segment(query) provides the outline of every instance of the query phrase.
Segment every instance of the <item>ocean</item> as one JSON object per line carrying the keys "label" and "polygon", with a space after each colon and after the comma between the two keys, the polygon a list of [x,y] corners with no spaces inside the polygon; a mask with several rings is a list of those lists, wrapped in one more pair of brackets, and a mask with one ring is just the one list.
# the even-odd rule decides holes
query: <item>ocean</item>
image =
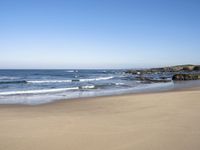
{"label": "ocean", "polygon": [[[133,93],[155,91],[163,91],[173,89],[174,85],[173,81],[165,83],[144,83],[139,80],[133,75],[125,74],[123,70],[84,70],[65,69],[61,70],[0,70],[0,104],[27,104],[32,105],[46,103],[58,100],[67,99],[86,97],[102,96],[109,95],[116,95],[128,93]],[[165,74],[165,77],[171,79],[171,74]],[[158,78],[162,75],[153,75],[153,78]]]}

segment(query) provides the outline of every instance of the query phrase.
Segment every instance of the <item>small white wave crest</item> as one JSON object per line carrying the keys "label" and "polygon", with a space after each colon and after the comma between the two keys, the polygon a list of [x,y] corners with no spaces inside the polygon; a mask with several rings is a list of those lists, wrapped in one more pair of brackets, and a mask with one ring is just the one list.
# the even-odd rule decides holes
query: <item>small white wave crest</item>
{"label": "small white wave crest", "polygon": [[81,79],[78,81],[83,82],[97,81],[104,80],[108,80],[113,78],[113,76],[109,76],[111,77],[101,77],[97,78],[85,79]]}
{"label": "small white wave crest", "polygon": [[20,79],[18,77],[14,77],[6,76],[0,76],[0,80],[9,80]]}
{"label": "small white wave crest", "polygon": [[76,72],[73,70],[67,70],[69,71],[64,71],[70,73]]}
{"label": "small white wave crest", "polygon": [[36,80],[34,81],[27,81],[27,83],[39,83],[37,84],[46,83],[61,83],[72,82],[72,80],[37,80],[39,81]]}
{"label": "small white wave crest", "polygon": [[81,89],[92,89],[96,87],[93,85],[85,85],[87,86],[82,86]]}
{"label": "small white wave crest", "polygon": [[0,96],[15,95],[30,94],[42,94],[49,93],[62,92],[72,90],[77,90],[80,88],[78,87],[73,87],[69,88],[64,88],[50,89],[35,90],[20,91],[12,91],[4,92],[0,92]]}
{"label": "small white wave crest", "polygon": [[115,85],[124,85],[124,83],[115,83]]}
{"label": "small white wave crest", "polygon": [[62,83],[77,82],[89,82],[93,81],[108,80],[114,78],[112,76],[110,77],[105,77],[93,78],[89,79],[91,78],[85,79],[79,79],[65,80],[37,80],[33,81],[35,80],[31,81],[27,81],[27,83],[39,84],[46,83]]}

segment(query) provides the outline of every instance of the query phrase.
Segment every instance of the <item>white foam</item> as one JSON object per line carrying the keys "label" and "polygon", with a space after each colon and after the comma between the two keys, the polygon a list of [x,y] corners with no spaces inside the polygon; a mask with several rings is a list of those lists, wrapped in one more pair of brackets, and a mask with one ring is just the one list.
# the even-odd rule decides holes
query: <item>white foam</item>
{"label": "white foam", "polygon": [[9,80],[18,79],[18,77],[14,77],[6,76],[0,76],[0,80]]}
{"label": "white foam", "polygon": [[84,82],[95,81],[104,80],[108,80],[113,78],[113,76],[109,76],[111,77],[101,77],[97,78],[85,79],[80,79],[80,82]]}
{"label": "white foam", "polygon": [[36,80],[34,81],[27,81],[27,83],[39,83],[37,84],[44,83],[59,83],[72,82],[71,80]]}
{"label": "white foam", "polygon": [[73,73],[74,71],[75,70],[71,70],[67,71],[64,72],[66,72]]}
{"label": "white foam", "polygon": [[[74,81],[72,80],[34,80],[36,81],[32,80],[34,81],[27,81],[27,83],[39,84],[46,83],[68,83]],[[77,78],[77,82],[80,82],[78,81],[83,82],[97,81],[104,80],[108,80],[114,78],[111,76],[109,77],[102,77],[96,78],[86,79],[82,79],[78,80]]]}
{"label": "white foam", "polygon": [[124,85],[124,83],[115,83],[115,85]]}
{"label": "white foam", "polygon": [[20,91],[12,91],[4,92],[0,92],[0,96],[10,95],[14,95],[29,94],[40,94],[49,93],[62,92],[72,90],[77,90],[80,88],[78,87],[72,87],[70,88],[64,88],[50,89],[35,90]]}
{"label": "white foam", "polygon": [[86,85],[88,86],[83,86],[80,88],[85,89],[92,89],[96,87],[93,85]]}

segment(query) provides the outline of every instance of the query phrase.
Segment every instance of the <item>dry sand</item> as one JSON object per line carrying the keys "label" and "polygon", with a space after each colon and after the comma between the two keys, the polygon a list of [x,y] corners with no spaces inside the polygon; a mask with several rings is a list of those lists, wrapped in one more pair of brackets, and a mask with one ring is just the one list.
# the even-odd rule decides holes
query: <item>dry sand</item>
{"label": "dry sand", "polygon": [[20,106],[0,105],[0,150],[200,150],[200,90],[192,90],[188,91],[182,91],[132,95],[117,96],[63,101],[55,103],[36,106]]}

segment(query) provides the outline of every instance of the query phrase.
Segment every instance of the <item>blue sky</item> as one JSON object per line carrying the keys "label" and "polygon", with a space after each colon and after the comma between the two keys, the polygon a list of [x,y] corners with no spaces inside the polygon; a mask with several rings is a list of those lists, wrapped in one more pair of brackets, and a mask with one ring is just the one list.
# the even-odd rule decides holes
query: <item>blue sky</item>
{"label": "blue sky", "polygon": [[200,64],[200,1],[196,0],[102,0],[32,0],[12,0],[0,0],[0,68],[57,68],[126,68],[149,67],[183,64]]}

